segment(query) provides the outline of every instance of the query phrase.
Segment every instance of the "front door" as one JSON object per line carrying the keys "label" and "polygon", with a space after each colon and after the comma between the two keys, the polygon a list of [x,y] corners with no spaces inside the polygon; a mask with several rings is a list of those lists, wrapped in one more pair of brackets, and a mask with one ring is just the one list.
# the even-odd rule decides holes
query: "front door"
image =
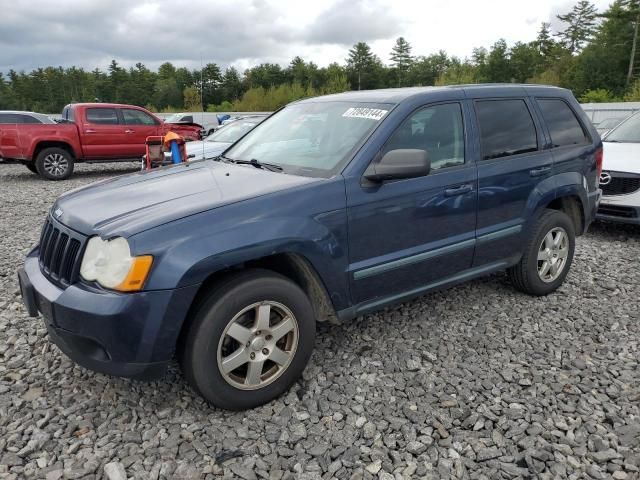
{"label": "front door", "polygon": [[145,154],[146,147],[145,146],[146,138],[150,136],[158,135],[159,128],[155,118],[143,111],[137,109],[127,108],[120,109],[122,117],[122,122],[124,126],[126,144],[125,149],[127,156],[134,157],[140,157]]}
{"label": "front door", "polygon": [[465,125],[462,106],[458,101],[426,106],[415,111],[397,128],[381,151],[380,156],[393,149],[425,149],[431,162],[431,172],[426,176],[371,185],[350,183],[347,190],[351,289],[353,303],[374,306],[439,282],[471,267],[474,249],[477,197],[475,165],[467,160],[465,149]]}

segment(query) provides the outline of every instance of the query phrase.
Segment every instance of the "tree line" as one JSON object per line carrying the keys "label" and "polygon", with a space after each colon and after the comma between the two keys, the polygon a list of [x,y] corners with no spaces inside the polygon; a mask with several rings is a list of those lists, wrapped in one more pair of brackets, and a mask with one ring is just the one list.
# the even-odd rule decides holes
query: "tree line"
{"label": "tree line", "polygon": [[558,32],[552,32],[549,23],[542,23],[534,41],[510,44],[500,39],[489,48],[475,48],[470,58],[461,59],[442,50],[432,55],[414,55],[411,44],[403,37],[398,38],[390,54],[390,64],[385,64],[365,42],[358,42],[350,49],[344,62],[321,67],[297,56],[286,67],[265,62],[241,73],[234,67],[222,69],[216,63],[209,63],[200,70],[177,67],[167,61],[154,72],[141,63],[125,69],[114,59],[105,72],[97,68],[89,72],[83,68],[43,67],[29,72],[10,70],[7,75],[0,74],[0,109],[30,110],[48,113],[58,112],[68,103],[93,101],[127,103],[162,112],[206,109],[210,111],[270,111],[299,98],[351,90],[409,86],[421,86],[497,82],[535,83],[556,85],[568,88],[583,102],[640,101],[640,52],[637,44],[640,19],[640,0],[616,0],[601,14],[589,0],[581,0],[569,11],[557,17],[562,27]]}

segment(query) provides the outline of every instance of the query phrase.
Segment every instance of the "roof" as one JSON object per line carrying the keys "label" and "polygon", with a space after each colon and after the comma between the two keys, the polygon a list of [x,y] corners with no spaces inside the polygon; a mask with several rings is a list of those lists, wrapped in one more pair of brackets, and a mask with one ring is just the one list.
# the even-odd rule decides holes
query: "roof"
{"label": "roof", "polygon": [[333,94],[300,101],[302,103],[307,102],[330,101],[348,101],[368,103],[388,103],[397,104],[411,97],[448,90],[463,90],[469,93],[490,89],[493,89],[497,95],[518,89],[527,88],[534,88],[538,90],[542,90],[546,89],[560,91],[567,91],[559,87],[534,84],[471,84],[430,87],[411,87],[344,92],[344,93]]}
{"label": "roof", "polygon": [[74,107],[79,107],[77,106],[86,107],[90,107],[123,108],[144,108],[134,105],[127,104],[109,103],[72,103],[67,106]]}

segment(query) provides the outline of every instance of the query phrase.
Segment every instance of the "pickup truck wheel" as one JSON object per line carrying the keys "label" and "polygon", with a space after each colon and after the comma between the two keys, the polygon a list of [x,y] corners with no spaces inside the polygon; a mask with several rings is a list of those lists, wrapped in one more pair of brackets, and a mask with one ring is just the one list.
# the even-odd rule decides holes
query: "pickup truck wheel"
{"label": "pickup truck wheel", "polygon": [[37,171],[43,178],[50,180],[63,180],[69,178],[73,172],[74,166],[74,161],[69,152],[61,148],[51,147],[42,150],[37,156],[35,164]]}
{"label": "pickup truck wheel", "polygon": [[182,369],[190,384],[207,400],[215,406],[231,410],[241,410],[261,405],[275,398],[287,390],[303,371],[312,353],[315,337],[315,320],[312,306],[307,296],[297,285],[281,275],[265,270],[250,270],[231,276],[201,304],[190,326],[179,354]]}
{"label": "pickup truck wheel", "polygon": [[564,281],[570,269],[575,249],[575,229],[572,221],[564,212],[555,210],[545,210],[533,227],[531,238],[526,247],[521,260],[518,264],[508,270],[509,277],[512,283],[519,291],[538,296],[546,295],[556,290]]}
{"label": "pickup truck wheel", "polygon": [[38,172],[34,163],[26,163],[24,164],[27,169],[33,173],[38,173]]}

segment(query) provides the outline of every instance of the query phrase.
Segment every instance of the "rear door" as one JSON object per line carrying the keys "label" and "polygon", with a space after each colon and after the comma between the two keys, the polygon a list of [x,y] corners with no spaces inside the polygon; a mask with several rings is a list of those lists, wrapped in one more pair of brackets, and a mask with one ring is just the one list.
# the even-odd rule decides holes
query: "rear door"
{"label": "rear door", "polygon": [[20,154],[19,137],[17,125],[18,121],[18,115],[11,113],[0,113],[0,158],[9,158],[13,159],[18,158]]}
{"label": "rear door", "polygon": [[582,172],[586,174],[590,166],[595,163],[594,155],[595,149],[585,127],[579,120],[573,108],[565,99],[537,97],[535,101],[547,128],[549,139],[549,144],[554,160],[554,174],[560,174],[568,172]]}
{"label": "rear door", "polygon": [[[545,192],[542,183],[550,179],[553,167],[552,154],[544,149],[544,136],[540,122],[528,97],[524,95],[510,97],[477,99],[473,101],[480,144],[478,164],[478,215],[476,251],[474,261],[475,266],[506,262],[519,256],[523,250],[527,234],[526,229],[541,195]],[[553,189],[548,190],[553,196]]]}
{"label": "rear door", "polygon": [[76,112],[76,121],[82,122],[78,124],[84,153],[86,158],[91,159],[115,159],[127,157],[127,136],[124,126],[120,124],[117,109],[112,107],[85,107],[83,118],[79,119]]}
{"label": "rear door", "polygon": [[126,145],[125,149],[128,156],[134,157],[138,157],[145,154],[145,142],[147,137],[151,136],[158,135],[158,123],[154,117],[141,110],[130,108],[120,108],[121,122],[124,127]]}

